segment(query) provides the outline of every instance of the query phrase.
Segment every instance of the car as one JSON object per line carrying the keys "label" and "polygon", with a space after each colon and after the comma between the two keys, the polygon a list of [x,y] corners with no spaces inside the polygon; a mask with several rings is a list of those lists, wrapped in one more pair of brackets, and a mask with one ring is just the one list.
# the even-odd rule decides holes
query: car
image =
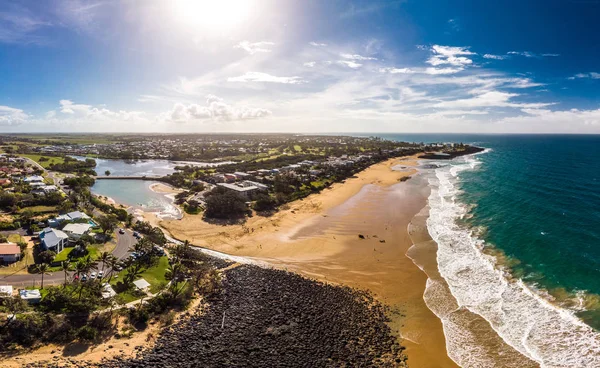
{"label": "car", "polygon": [[125,233],[124,229],[120,228],[122,229],[119,229],[119,234],[125,234]]}
{"label": "car", "polygon": [[83,274],[81,278],[82,283],[83,282],[87,281],[87,275],[85,274]]}
{"label": "car", "polygon": [[96,278],[96,273],[94,272],[93,271],[90,275],[90,279],[92,279],[92,280]]}
{"label": "car", "polygon": [[133,235],[135,238],[140,238],[140,236],[138,232],[134,232]]}
{"label": "car", "polygon": [[122,270],[123,268],[119,265],[118,265],[113,269],[116,270],[118,272]]}
{"label": "car", "polygon": [[104,275],[103,271],[99,271],[97,277],[99,279],[101,279]]}

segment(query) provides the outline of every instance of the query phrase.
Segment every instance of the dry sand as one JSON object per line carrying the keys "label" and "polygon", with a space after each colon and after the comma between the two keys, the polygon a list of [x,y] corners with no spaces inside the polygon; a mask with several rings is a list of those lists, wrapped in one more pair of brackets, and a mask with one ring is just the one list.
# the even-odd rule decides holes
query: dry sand
{"label": "dry sand", "polygon": [[[409,168],[416,164],[415,156],[401,160],[394,159],[372,166],[343,183],[336,184],[320,193],[290,204],[287,208],[270,217],[255,216],[243,224],[232,225],[208,224],[199,217],[186,215],[182,220],[159,222],[176,239],[190,241],[194,244],[230,254],[253,257],[266,261],[277,267],[287,269],[319,280],[368,289],[392,309],[392,328],[402,336],[411,367],[456,367],[447,354],[441,322],[425,305],[423,298],[427,276],[405,255],[412,244],[407,228],[411,220],[426,204],[429,188],[421,180],[413,179],[400,183],[400,178],[415,174],[417,170]],[[393,171],[392,167],[399,165],[406,168],[402,171]]]}
{"label": "dry sand", "polygon": [[168,184],[162,183],[154,183],[150,185],[150,189],[155,192],[157,193],[172,194],[176,194],[182,192],[182,190],[177,188],[175,188]]}

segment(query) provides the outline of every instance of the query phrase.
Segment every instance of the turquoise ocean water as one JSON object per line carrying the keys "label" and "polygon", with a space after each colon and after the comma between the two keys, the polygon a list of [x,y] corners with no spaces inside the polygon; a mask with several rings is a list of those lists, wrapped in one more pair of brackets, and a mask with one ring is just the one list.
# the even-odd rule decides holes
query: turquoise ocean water
{"label": "turquoise ocean water", "polygon": [[520,135],[405,135],[378,134],[384,138],[404,141],[427,142],[465,142],[487,148],[485,153],[440,163],[440,167],[426,174],[432,189],[428,230],[438,245],[437,260],[439,269],[460,306],[482,316],[507,343],[523,354],[545,366],[585,367],[600,366],[600,312],[600,136]]}

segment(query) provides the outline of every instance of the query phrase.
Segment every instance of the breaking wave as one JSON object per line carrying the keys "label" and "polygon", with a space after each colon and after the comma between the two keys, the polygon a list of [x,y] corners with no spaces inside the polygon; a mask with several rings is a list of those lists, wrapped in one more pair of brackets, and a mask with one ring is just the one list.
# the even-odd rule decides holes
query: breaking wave
{"label": "breaking wave", "polygon": [[[431,187],[427,225],[430,234],[438,245],[437,258],[439,272],[446,282],[460,309],[475,313],[487,321],[495,332],[510,346],[525,356],[545,367],[600,367],[600,334],[577,318],[573,311],[557,307],[536,293],[522,281],[511,278],[497,266],[495,257],[482,253],[483,242],[471,230],[456,223],[468,214],[468,206],[459,201],[460,190],[457,185],[461,171],[475,169],[480,163],[476,156],[466,156],[453,161],[451,165],[436,168],[433,176],[428,180]],[[442,319],[450,356],[460,365],[466,367],[481,367],[481,360],[476,356],[478,348],[465,346],[460,328],[456,328],[456,320],[448,320],[453,313],[436,313]],[[434,295],[435,284],[428,280],[428,291],[425,295],[426,300]]]}

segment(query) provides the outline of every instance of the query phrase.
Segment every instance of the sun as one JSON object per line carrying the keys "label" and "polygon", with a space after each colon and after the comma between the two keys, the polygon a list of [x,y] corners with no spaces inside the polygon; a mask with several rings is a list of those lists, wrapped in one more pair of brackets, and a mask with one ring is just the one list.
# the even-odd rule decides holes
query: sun
{"label": "sun", "polygon": [[172,0],[173,9],[175,14],[176,21],[186,26],[195,28],[198,30],[218,30],[222,31],[229,30],[241,24],[249,18],[253,9],[253,0]]}

